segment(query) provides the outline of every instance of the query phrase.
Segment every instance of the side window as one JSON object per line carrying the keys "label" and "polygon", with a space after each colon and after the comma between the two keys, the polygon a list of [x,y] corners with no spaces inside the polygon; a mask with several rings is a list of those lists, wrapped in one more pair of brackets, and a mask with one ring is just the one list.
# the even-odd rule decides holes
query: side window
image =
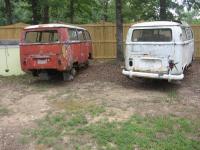
{"label": "side window", "polygon": [[91,41],[91,37],[88,31],[85,30],[85,32],[86,40]]}
{"label": "side window", "polygon": [[186,32],[185,28],[181,28],[182,30],[182,36],[181,37],[182,41],[186,41],[187,39]]}
{"label": "side window", "polygon": [[80,41],[84,41],[85,40],[85,36],[84,35],[83,30],[78,30],[78,37]]}
{"label": "side window", "polygon": [[193,38],[193,34],[191,29],[190,28],[186,28],[187,41],[188,40],[194,39]]}
{"label": "side window", "polygon": [[70,29],[68,30],[69,40],[72,41],[77,41],[78,39],[78,37],[76,29]]}

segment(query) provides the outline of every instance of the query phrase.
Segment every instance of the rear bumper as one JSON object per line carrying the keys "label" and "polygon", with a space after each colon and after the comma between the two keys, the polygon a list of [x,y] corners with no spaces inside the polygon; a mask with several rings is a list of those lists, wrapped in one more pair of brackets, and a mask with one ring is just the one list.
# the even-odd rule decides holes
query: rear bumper
{"label": "rear bumper", "polygon": [[152,73],[140,72],[128,71],[124,69],[123,68],[122,74],[131,77],[129,78],[135,77],[139,77],[150,78],[159,79],[174,80],[182,80],[184,78],[184,74],[177,75],[165,74]]}

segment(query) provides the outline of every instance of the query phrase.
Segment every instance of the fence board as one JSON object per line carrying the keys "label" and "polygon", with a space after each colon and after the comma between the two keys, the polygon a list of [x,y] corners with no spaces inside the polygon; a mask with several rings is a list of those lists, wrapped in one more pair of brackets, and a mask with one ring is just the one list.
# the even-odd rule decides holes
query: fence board
{"label": "fence board", "polygon": [[[116,28],[115,24],[111,23],[107,23],[101,22],[103,23],[95,24],[90,24],[80,25],[80,26],[85,28],[90,32],[93,42],[93,52],[94,58],[116,58]],[[19,39],[20,35],[20,31],[21,32],[23,28],[27,26],[27,24],[19,23],[17,24],[16,24],[8,26],[1,26],[0,29],[0,40],[5,39]],[[192,28],[194,32],[195,42],[195,57],[198,59],[200,59],[200,25],[192,25]],[[127,32],[131,24],[124,24],[124,40],[125,42]]]}

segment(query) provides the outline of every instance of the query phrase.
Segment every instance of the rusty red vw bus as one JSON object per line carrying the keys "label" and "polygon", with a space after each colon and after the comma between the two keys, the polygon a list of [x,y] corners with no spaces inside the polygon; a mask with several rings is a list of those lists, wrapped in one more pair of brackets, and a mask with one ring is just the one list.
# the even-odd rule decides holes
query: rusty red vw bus
{"label": "rusty red vw bus", "polygon": [[35,76],[44,76],[48,77],[57,73],[61,73],[64,80],[68,80],[72,79],[75,74],[77,67],[85,65],[88,65],[88,61],[92,56],[92,45],[91,38],[89,33],[86,29],[74,26],[62,24],[44,24],[40,25],[35,25],[26,27],[23,31],[21,35],[20,46],[20,51],[21,67],[24,72],[31,72]]}

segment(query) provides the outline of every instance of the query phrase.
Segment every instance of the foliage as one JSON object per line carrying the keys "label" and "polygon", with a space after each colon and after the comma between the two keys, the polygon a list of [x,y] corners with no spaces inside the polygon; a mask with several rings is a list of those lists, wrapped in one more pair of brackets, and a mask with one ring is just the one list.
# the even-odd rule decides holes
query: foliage
{"label": "foliage", "polygon": [[[104,21],[111,22],[115,22],[115,0],[73,0],[73,7],[71,7],[72,3],[71,2],[72,0],[36,0],[10,0],[11,6],[11,14],[13,23],[20,22],[28,23],[44,23],[46,18],[48,22],[62,22],[79,24],[86,23],[94,23]],[[125,23],[150,20],[159,20],[159,8],[160,10],[159,0],[123,0],[123,19]],[[194,22],[198,24],[199,10],[200,6],[200,2],[195,0],[183,0],[183,4],[180,4],[178,0],[166,0],[166,8],[167,20],[179,19],[187,21],[190,23]],[[8,23],[6,16],[5,7],[5,0],[0,0],[0,25],[4,25]],[[73,8],[73,11],[70,9]],[[34,16],[35,18],[35,22],[34,21]]]}

